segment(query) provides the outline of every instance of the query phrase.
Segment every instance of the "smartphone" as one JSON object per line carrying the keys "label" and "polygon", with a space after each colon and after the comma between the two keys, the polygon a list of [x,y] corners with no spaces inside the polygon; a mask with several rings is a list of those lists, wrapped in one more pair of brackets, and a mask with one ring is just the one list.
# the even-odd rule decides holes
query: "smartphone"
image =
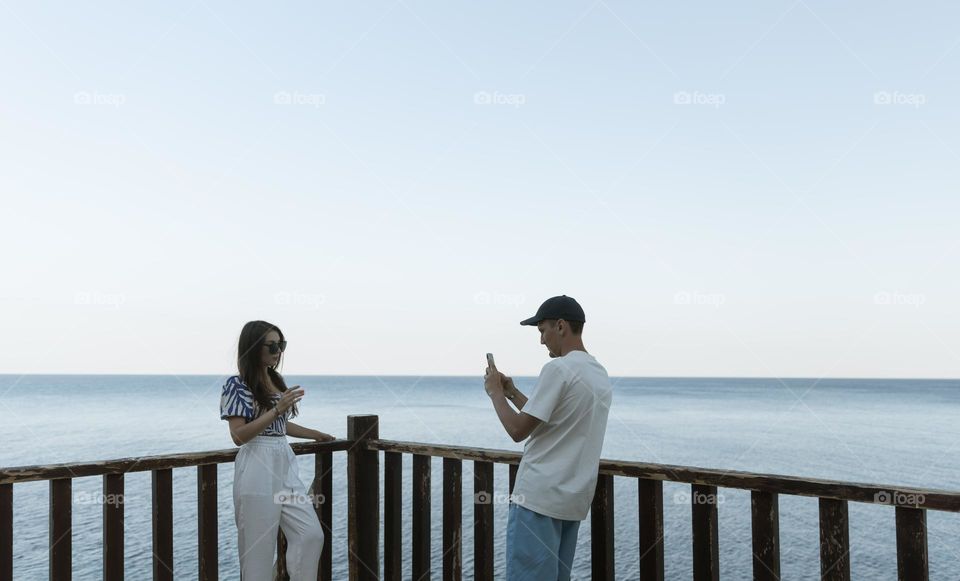
{"label": "smartphone", "polygon": [[488,366],[492,368],[495,367],[494,358],[492,353],[487,353],[486,356]]}

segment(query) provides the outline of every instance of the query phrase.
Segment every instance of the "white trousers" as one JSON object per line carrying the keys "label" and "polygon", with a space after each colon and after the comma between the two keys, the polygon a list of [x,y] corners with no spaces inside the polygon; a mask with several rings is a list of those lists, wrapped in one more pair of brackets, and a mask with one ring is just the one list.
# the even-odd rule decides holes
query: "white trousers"
{"label": "white trousers", "polygon": [[324,535],[313,505],[299,476],[295,455],[285,437],[258,436],[241,446],[236,457],[233,492],[238,538],[238,546],[242,581],[272,581],[278,526],[287,539],[286,562],[291,581],[316,581]]}

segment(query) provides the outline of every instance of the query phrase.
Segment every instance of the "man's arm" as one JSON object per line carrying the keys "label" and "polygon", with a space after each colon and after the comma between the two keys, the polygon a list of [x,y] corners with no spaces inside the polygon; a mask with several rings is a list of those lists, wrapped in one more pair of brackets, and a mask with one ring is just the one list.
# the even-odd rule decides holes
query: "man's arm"
{"label": "man's arm", "polygon": [[493,402],[499,419],[510,437],[516,442],[520,442],[526,439],[541,422],[538,418],[522,412],[514,412],[511,408],[505,396],[502,393],[492,396]]}
{"label": "man's arm", "polygon": [[[506,382],[502,380],[504,376],[493,368],[492,373],[488,372],[485,383],[485,388],[493,403],[499,419],[510,437],[516,442],[520,442],[526,439],[541,422],[538,418],[522,412],[514,412],[511,408],[505,395]],[[528,400],[518,391],[516,393],[523,399],[521,404],[514,395],[516,403],[520,408]],[[512,386],[512,380],[508,383]]]}
{"label": "man's arm", "polygon": [[504,394],[507,399],[512,402],[518,411],[522,410],[528,399],[524,394],[517,389],[511,377],[501,375]]}

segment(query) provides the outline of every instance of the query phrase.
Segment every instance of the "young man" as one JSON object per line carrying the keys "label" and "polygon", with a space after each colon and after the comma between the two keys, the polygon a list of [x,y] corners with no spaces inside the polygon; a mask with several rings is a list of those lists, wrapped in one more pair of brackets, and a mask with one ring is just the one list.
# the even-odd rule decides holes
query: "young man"
{"label": "young man", "polygon": [[[517,442],[527,439],[516,479],[513,501],[509,508],[506,551],[508,581],[565,581],[570,579],[580,521],[586,518],[593,500],[612,391],[606,369],[584,349],[581,334],[585,318],[583,309],[574,299],[563,295],[545,300],[534,317],[522,321],[521,325],[538,326],[541,344],[546,346],[552,359],[544,366],[529,400],[516,388],[512,380],[491,366],[486,369],[485,388],[507,433]],[[512,410],[507,400],[514,402],[518,412]]]}

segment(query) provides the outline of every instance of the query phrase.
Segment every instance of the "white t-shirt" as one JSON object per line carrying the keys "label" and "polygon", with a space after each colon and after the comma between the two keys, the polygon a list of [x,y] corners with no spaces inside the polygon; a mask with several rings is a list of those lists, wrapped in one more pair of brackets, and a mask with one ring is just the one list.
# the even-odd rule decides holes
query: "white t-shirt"
{"label": "white t-shirt", "polygon": [[526,441],[514,488],[514,502],[540,514],[563,520],[583,520],[587,516],[594,496],[600,457],[612,395],[612,389],[606,369],[591,355],[583,351],[572,351],[561,357],[553,359],[543,367],[535,388],[521,411],[542,420]]}

